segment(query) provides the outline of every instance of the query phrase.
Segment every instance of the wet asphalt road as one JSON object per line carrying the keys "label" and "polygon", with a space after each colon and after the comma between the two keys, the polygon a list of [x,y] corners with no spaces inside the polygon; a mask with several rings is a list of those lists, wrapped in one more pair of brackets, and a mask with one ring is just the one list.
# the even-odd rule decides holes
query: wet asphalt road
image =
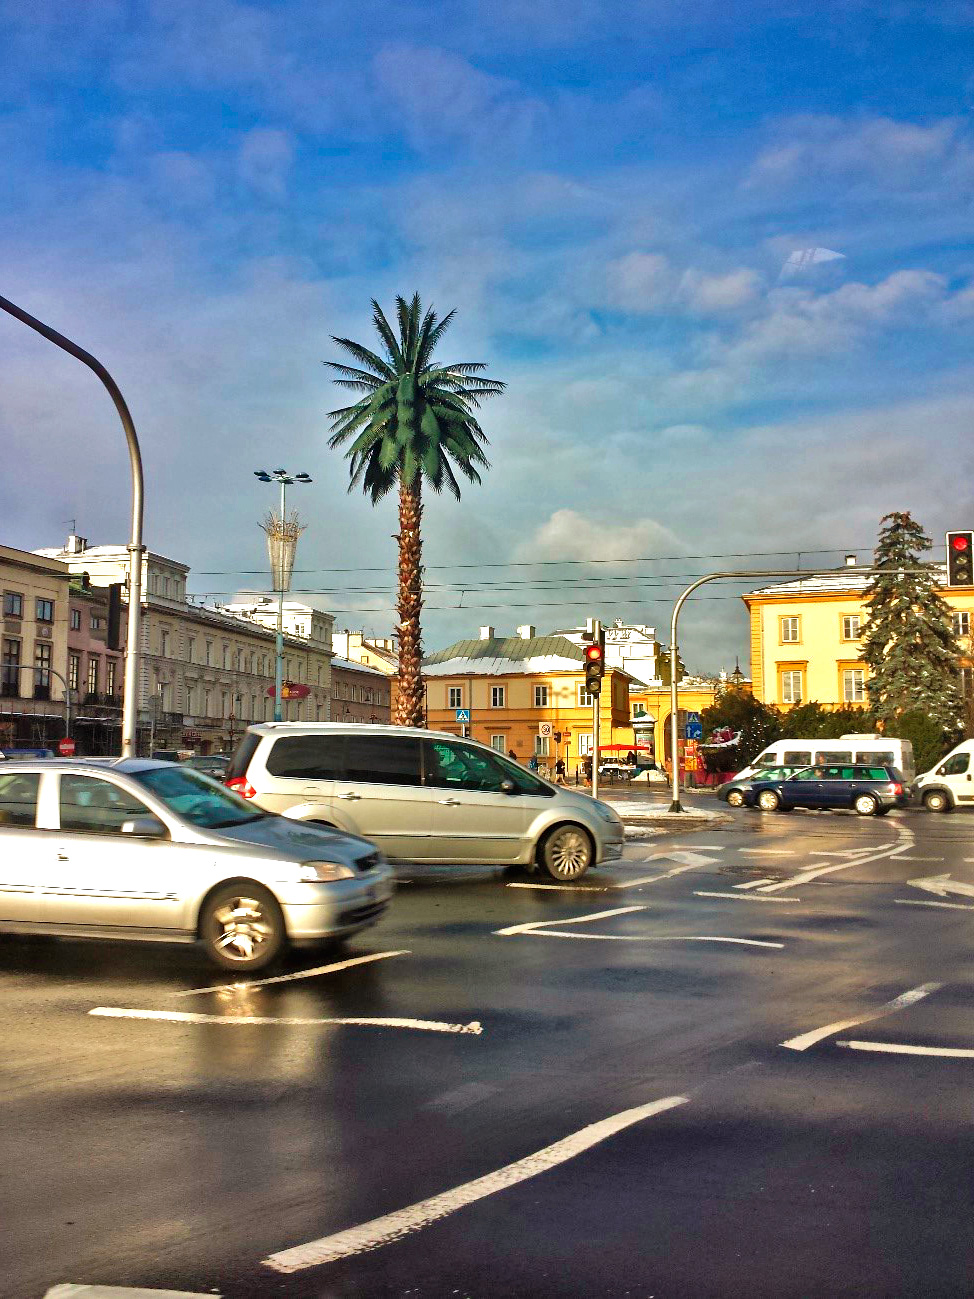
{"label": "wet asphalt road", "polygon": [[[974,1059],[879,1048],[974,1049],[974,978],[970,958],[974,900],[974,817],[906,813],[875,820],[829,813],[769,816],[742,810],[725,826],[631,844],[623,862],[593,872],[574,889],[524,887],[529,877],[433,871],[403,883],[387,919],[336,955],[295,954],[275,976],[390,951],[402,954],[264,985],[228,989],[193,950],[0,940],[0,1296],[34,1299],[59,1282],[154,1287],[228,1296],[471,1296],[669,1296],[970,1295],[974,1273],[972,1090]],[[662,1100],[670,1104],[582,1147],[576,1133],[612,1116]],[[465,1186],[468,1190],[353,1236],[337,1235]],[[907,881],[947,875],[970,890],[935,894]],[[555,1144],[541,1171],[517,1162]],[[155,1018],[109,1018],[92,1010],[154,1012]],[[831,1031],[811,1044],[793,1040],[824,1027]],[[286,1252],[327,1239],[314,1253]]]}

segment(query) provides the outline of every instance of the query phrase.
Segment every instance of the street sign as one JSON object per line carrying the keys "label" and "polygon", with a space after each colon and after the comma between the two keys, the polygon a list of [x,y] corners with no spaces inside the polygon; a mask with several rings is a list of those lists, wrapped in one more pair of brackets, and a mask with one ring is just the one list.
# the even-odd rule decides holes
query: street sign
{"label": "street sign", "polygon": [[538,730],[539,736],[549,738],[553,735],[553,723],[544,721],[539,723]]}
{"label": "street sign", "polygon": [[701,740],[703,735],[703,730],[700,715],[699,713],[691,712],[687,714],[685,729],[685,738],[689,740]]}
{"label": "street sign", "polygon": [[67,737],[60,740],[58,744],[58,751],[61,756],[66,757],[74,756],[76,747],[75,742],[72,738]]}
{"label": "street sign", "polygon": [[470,724],[470,708],[457,708],[455,711],[455,720],[457,723]]}

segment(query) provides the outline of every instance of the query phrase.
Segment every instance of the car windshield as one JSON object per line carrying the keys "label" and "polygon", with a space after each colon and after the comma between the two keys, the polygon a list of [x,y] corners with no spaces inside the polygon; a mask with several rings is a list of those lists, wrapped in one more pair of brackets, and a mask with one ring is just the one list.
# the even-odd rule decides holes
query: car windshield
{"label": "car windshield", "polygon": [[201,773],[183,766],[150,768],[134,774],[134,779],[164,803],[182,819],[197,827],[207,829],[228,828],[262,819],[266,814],[257,810],[241,797]]}

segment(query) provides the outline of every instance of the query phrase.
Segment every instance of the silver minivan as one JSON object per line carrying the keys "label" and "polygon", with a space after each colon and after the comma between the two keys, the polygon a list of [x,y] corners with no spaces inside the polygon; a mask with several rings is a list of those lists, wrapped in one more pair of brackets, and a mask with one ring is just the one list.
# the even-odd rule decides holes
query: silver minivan
{"label": "silver minivan", "polygon": [[329,826],[370,839],[388,859],[421,863],[473,863],[541,867],[557,880],[575,880],[591,866],[621,857],[624,837],[623,824],[613,808],[585,794],[554,785],[484,745],[452,735],[411,728],[360,724],[283,722],[255,724],[244,733],[224,779],[230,788],[264,808],[297,820]]}

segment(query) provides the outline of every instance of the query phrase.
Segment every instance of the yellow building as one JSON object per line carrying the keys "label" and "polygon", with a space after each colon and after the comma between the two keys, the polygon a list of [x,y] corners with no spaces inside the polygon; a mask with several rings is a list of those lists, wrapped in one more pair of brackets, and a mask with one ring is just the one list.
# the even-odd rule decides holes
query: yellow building
{"label": "yellow building", "polygon": [[[469,736],[504,753],[513,752],[522,763],[537,755],[540,769],[551,771],[558,757],[563,759],[571,776],[593,755],[593,700],[585,689],[584,649],[561,636],[536,636],[534,627],[522,626],[515,637],[497,638],[492,627],[481,627],[478,640],[463,640],[423,660],[427,721],[429,728]],[[634,679],[620,669],[607,669],[600,697],[600,747],[633,744],[630,720],[629,688]],[[457,711],[470,709],[469,726],[457,720]],[[542,735],[542,722],[550,725],[552,736]]]}
{"label": "yellow building", "polygon": [[[754,591],[742,597],[750,613],[751,667],[754,694],[761,701],[786,709],[802,702],[817,702],[829,708],[869,704],[865,685],[869,670],[860,660],[860,638],[868,616],[862,597],[869,579],[858,573],[814,576]],[[974,630],[974,588],[939,588],[939,592],[950,607],[959,650],[967,665],[962,670],[965,693],[972,693],[971,635]]]}
{"label": "yellow building", "polygon": [[0,649],[0,746],[49,746],[65,734],[64,689],[67,682],[70,575],[66,564],[7,546],[0,546],[0,591],[2,595],[2,635]]}

